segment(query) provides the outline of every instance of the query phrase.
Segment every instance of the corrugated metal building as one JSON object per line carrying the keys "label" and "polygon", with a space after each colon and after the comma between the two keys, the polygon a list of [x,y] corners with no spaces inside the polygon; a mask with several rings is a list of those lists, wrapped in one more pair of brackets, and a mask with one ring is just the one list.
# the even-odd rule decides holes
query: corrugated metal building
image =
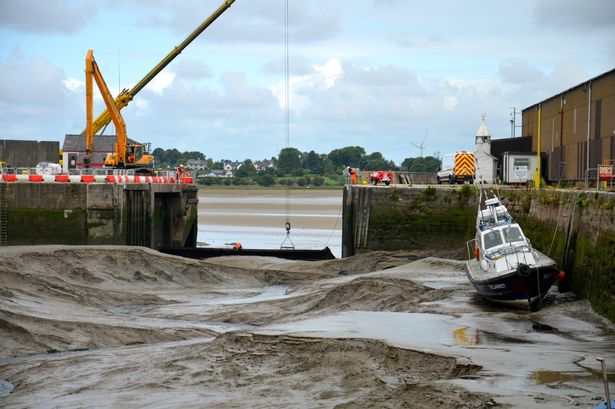
{"label": "corrugated metal building", "polygon": [[538,118],[539,106],[541,111],[540,130],[540,151],[547,153],[547,161],[541,165],[547,169],[548,180],[568,180],[577,181],[584,180],[587,174],[590,179],[595,179],[597,166],[615,158],[615,68],[576,86],[535,104],[522,111],[522,136],[531,138],[533,151],[536,151],[538,142]]}

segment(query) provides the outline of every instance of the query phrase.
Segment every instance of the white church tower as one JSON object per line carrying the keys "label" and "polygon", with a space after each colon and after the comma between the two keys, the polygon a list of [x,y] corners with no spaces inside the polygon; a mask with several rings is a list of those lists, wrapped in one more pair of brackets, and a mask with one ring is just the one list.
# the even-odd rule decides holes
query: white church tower
{"label": "white church tower", "polygon": [[475,154],[477,170],[476,168],[477,175],[476,176],[477,182],[481,180],[485,183],[495,183],[496,179],[497,162],[497,158],[491,155],[491,136],[488,129],[486,119],[486,114],[483,114],[481,122],[475,140]]}

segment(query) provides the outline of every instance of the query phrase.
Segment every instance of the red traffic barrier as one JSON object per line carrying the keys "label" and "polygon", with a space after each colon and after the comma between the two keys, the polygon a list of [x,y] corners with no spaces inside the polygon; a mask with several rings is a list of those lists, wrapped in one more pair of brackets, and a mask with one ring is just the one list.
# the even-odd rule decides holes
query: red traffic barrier
{"label": "red traffic barrier", "polygon": [[16,175],[14,174],[5,174],[3,175],[2,176],[2,180],[5,182],[16,182]]}
{"label": "red traffic barrier", "polygon": [[84,183],[93,183],[94,181],[94,175],[81,175],[81,182]]}
{"label": "red traffic barrier", "polygon": [[28,178],[30,182],[36,183],[40,183],[43,181],[43,177],[42,175],[30,174]]}
{"label": "red traffic barrier", "polygon": [[55,175],[55,182],[66,183],[70,181],[69,176],[70,175],[62,174],[60,175]]}

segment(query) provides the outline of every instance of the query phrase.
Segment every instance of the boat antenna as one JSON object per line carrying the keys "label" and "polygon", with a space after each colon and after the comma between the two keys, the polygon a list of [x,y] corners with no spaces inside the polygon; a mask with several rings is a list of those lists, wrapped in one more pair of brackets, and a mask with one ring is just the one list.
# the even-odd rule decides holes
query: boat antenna
{"label": "boat antenna", "polygon": [[[285,20],[285,146],[288,150],[290,146],[290,139],[289,124],[290,120],[289,101],[289,17],[289,9],[288,0],[285,0],[284,6]],[[295,246],[290,237],[291,228],[290,217],[290,189],[287,184],[285,192],[285,212],[286,218],[285,223],[286,237],[279,248],[284,249],[294,250]]]}

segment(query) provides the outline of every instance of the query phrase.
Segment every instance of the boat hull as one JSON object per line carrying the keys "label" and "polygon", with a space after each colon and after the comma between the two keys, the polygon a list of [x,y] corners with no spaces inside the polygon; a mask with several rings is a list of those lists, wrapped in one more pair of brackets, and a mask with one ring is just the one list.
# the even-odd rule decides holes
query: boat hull
{"label": "boat hull", "polygon": [[479,263],[476,259],[466,261],[466,273],[470,282],[481,296],[489,301],[513,307],[535,310],[539,307],[541,301],[554,283],[558,280],[559,270],[555,262],[547,263],[541,263],[535,266],[530,266],[522,271],[514,270],[496,276],[483,274]]}

